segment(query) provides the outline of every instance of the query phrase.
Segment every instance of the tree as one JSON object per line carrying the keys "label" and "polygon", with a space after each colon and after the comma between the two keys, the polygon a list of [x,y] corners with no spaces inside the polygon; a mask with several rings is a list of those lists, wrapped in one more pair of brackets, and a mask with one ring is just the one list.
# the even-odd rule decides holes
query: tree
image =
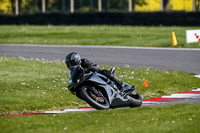
{"label": "tree", "polygon": [[7,1],[9,0],[0,0],[0,14],[12,14],[12,5],[10,1],[11,0]]}
{"label": "tree", "polygon": [[[128,1],[130,0],[102,0],[102,9],[105,11],[128,11]],[[83,5],[81,7],[81,9],[85,8],[83,9],[87,9],[87,11],[97,11],[98,5],[98,0],[78,0],[81,2],[82,1],[83,4],[81,4],[79,5]],[[145,4],[146,4],[145,0],[134,0],[132,1],[133,7],[136,5],[141,5],[141,6]],[[78,5],[80,4],[76,3],[78,4],[74,6],[78,7]],[[75,0],[77,2],[79,1]]]}
{"label": "tree", "polygon": [[[42,0],[19,0],[19,10],[20,14],[32,14],[36,13],[41,12],[42,8]],[[70,8],[70,0],[46,0],[46,11],[49,12],[69,12]],[[128,11],[128,0],[102,0],[102,9],[105,11]],[[74,0],[75,6],[75,11],[78,12],[91,12],[98,11],[98,0]],[[4,13],[5,14],[14,14],[15,12],[15,0],[0,0],[0,14]],[[145,0],[132,0],[133,7],[134,9],[134,5],[142,5],[146,4]]]}

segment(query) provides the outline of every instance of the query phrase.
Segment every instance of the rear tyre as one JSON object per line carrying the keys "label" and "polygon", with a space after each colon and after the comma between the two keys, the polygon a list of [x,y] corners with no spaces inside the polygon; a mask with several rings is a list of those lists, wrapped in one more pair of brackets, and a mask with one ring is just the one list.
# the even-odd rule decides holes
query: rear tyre
{"label": "rear tyre", "polygon": [[80,94],[81,96],[88,104],[97,109],[107,109],[111,106],[110,105],[108,101],[101,91],[101,90],[94,87],[90,87],[82,86],[84,87],[80,88]]}
{"label": "rear tyre", "polygon": [[128,92],[127,97],[131,103],[130,107],[140,107],[142,104],[142,98],[140,94],[135,90],[131,92]]}

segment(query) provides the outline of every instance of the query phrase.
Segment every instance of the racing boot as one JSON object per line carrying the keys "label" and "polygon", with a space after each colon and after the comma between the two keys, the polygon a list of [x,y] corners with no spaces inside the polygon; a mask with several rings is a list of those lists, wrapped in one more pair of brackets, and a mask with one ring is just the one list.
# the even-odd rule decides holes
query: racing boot
{"label": "racing boot", "polygon": [[99,72],[101,73],[109,78],[114,82],[115,82],[119,90],[123,90],[121,89],[126,86],[125,85],[122,81],[119,80],[121,79],[118,78],[113,74],[109,71],[104,69]]}
{"label": "racing boot", "polygon": [[118,78],[114,75],[113,74],[112,79],[116,84],[119,90],[121,91],[125,86],[125,84]]}

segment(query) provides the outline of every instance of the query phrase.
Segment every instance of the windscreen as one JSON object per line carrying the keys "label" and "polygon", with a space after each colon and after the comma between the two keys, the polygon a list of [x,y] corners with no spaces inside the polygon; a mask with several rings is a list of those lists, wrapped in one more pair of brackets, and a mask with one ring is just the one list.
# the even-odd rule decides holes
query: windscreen
{"label": "windscreen", "polygon": [[71,74],[71,78],[73,83],[77,83],[78,81],[78,79],[79,81],[84,73],[84,70],[82,69],[80,65],[76,65],[78,66],[74,66],[70,67]]}

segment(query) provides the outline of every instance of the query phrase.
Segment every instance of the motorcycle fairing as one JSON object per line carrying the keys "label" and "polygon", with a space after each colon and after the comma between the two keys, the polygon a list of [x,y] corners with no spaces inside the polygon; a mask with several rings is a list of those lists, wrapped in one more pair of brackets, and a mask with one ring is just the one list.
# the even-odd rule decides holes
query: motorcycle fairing
{"label": "motorcycle fairing", "polygon": [[109,99],[108,99],[110,104],[112,104],[113,99],[114,99],[116,94],[114,90],[113,92],[113,88],[109,85],[103,80],[98,76],[100,76],[108,79],[106,80],[110,80],[109,79],[103,75],[98,73],[99,74],[93,74],[88,80],[88,81],[93,83],[93,84],[98,86],[105,90]]}
{"label": "motorcycle fairing", "polygon": [[[111,82],[112,81],[108,80],[110,79],[101,74],[97,73],[95,74],[94,74],[87,80],[90,82],[91,82],[96,85],[100,87],[105,90],[109,99],[108,98],[111,108],[120,107],[121,105],[121,107],[125,106],[124,107],[130,104],[128,98],[125,98],[118,94],[117,91],[113,90],[115,89],[111,87],[112,86],[107,84]],[[131,86],[129,85],[128,84],[125,88],[126,91],[131,90],[132,90]],[[102,79],[100,78],[106,78],[104,79],[108,82],[106,82]]]}

